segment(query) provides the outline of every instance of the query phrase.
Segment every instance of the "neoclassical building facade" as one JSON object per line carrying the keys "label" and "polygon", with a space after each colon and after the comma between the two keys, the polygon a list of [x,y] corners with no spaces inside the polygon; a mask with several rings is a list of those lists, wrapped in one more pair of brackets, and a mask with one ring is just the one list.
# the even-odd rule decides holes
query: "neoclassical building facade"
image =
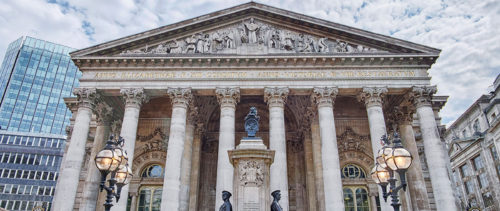
{"label": "neoclassical building facade", "polygon": [[[236,149],[245,135],[244,119],[251,107],[255,107],[260,115],[258,135],[274,156],[269,172],[247,173],[269,178],[268,190],[281,190],[282,197],[280,203],[284,210],[392,210],[389,204],[381,200],[379,188],[370,177],[375,155],[381,147],[380,138],[390,130],[400,131],[405,146],[413,155],[414,161],[408,172],[408,191],[402,194],[404,210],[456,210],[456,204],[448,174],[446,153],[441,142],[438,111],[446,101],[446,97],[434,96],[436,88],[431,85],[428,70],[438,57],[440,50],[256,3],[251,2],[234,7],[101,44],[71,53],[72,59],[82,72],[80,87],[73,91],[78,98],[67,98],[66,103],[73,112],[72,125],[67,129],[69,142],[64,158],[54,200],[53,210],[103,210],[104,194],[98,191],[100,175],[92,159],[103,147],[110,134],[121,135],[125,140],[124,148],[127,152],[134,176],[130,184],[123,188],[120,200],[111,210],[217,210],[222,203],[221,191],[235,192],[238,179],[227,152]],[[242,210],[254,210],[249,206]]]}

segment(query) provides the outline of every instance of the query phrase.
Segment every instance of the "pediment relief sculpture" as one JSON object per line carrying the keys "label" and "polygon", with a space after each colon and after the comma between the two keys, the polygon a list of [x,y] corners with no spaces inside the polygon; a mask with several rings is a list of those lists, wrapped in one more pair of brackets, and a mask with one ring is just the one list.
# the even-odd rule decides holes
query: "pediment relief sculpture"
{"label": "pediment relief sculpture", "polygon": [[344,53],[357,53],[384,52],[373,48],[351,43],[335,38],[320,37],[313,35],[306,34],[265,23],[261,21],[250,18],[238,23],[227,26],[217,29],[168,40],[152,46],[147,46],[143,48],[123,51],[120,55],[140,55],[149,54],[153,55],[174,54],[250,54],[317,53],[331,54]]}

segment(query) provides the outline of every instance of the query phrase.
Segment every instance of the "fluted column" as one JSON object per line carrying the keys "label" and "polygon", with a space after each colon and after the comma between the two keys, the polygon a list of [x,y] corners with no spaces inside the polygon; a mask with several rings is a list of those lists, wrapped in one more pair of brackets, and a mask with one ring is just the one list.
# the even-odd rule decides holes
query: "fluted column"
{"label": "fluted column", "polygon": [[[366,108],[368,117],[372,150],[374,161],[377,156],[378,151],[382,148],[381,142],[380,141],[382,136],[386,134],[386,129],[384,115],[382,107],[382,102],[384,97],[388,90],[384,87],[364,87],[362,92],[358,96],[358,100],[365,103]],[[390,199],[386,203],[382,198],[382,191],[380,187],[379,190],[380,202],[382,210],[389,210],[393,208],[390,205]]]}
{"label": "fluted column", "polygon": [[182,154],[184,150],[184,146],[186,127],[187,110],[191,100],[192,100],[192,96],[191,89],[185,88],[169,88],[167,92],[171,99],[172,105],[172,113],[168,146],[166,163],[165,164],[165,170],[161,206],[161,210],[180,210],[181,167],[182,159]]}
{"label": "fluted column", "polygon": [[342,188],[342,182],[340,172],[340,166],[336,135],[333,108],[334,101],[338,92],[337,87],[326,87],[322,88],[314,88],[312,97],[318,108],[319,122],[321,138],[321,144],[322,162],[325,200],[325,210],[344,210],[344,202]]}
{"label": "fluted column", "polygon": [[226,190],[233,193],[233,181],[234,169],[229,160],[228,151],[235,149],[235,113],[236,105],[239,101],[240,97],[240,92],[239,88],[217,88],[216,91],[217,98],[221,108],[220,117],[219,142],[218,151],[217,171],[216,188],[216,197],[215,210],[218,210],[222,203],[222,191]]}
{"label": "fluted column", "polygon": [[280,204],[284,211],[289,211],[288,181],[287,166],[285,127],[284,107],[290,89],[283,87],[275,87],[271,88],[269,87],[264,89],[264,99],[267,103],[269,107],[269,147],[271,150],[275,150],[274,162],[270,165],[270,191],[281,190],[281,197]]}
{"label": "fluted column", "polygon": [[312,140],[311,135],[309,127],[307,130],[308,131],[303,133],[304,140],[304,156],[306,172],[306,178],[307,202],[308,202],[307,206],[307,210],[312,211],[316,211],[316,204],[317,202],[315,185],[314,180],[314,168],[313,157]]}
{"label": "fluted column", "polygon": [[113,114],[112,108],[105,103],[101,100],[95,107],[94,111],[96,118],[97,125],[94,139],[91,153],[89,159],[87,167],[87,173],[85,181],[82,192],[82,199],[79,210],[84,211],[92,211],[96,210],[96,208],[99,192],[99,187],[101,176],[100,172],[96,167],[94,159],[98,152],[103,149],[106,142],[109,136],[110,132],[110,124],[112,120]]}
{"label": "fluted column", "polygon": [[192,165],[191,172],[190,191],[189,206],[189,210],[196,210],[198,206],[198,201],[200,176],[200,169],[201,147],[201,139],[204,129],[205,128],[203,123],[198,122],[195,129],[195,133],[192,146]]}
{"label": "fluted column", "polygon": [[181,174],[181,180],[180,211],[187,211],[189,207],[190,193],[191,172],[192,162],[193,143],[196,119],[198,114],[198,108],[191,105],[189,108],[189,110],[186,128],[186,133],[185,138],[184,149],[181,166],[182,169]]}
{"label": "fluted column", "polygon": [[85,146],[87,141],[92,114],[92,110],[95,104],[95,101],[98,96],[96,89],[88,88],[75,88],[73,92],[78,97],[78,110],[71,136],[71,140],[62,165],[61,166],[60,175],[57,183],[55,195],[53,201],[54,203],[53,210],[58,211],[64,211],[73,210],[76,195],[78,186],[80,173],[85,153]]}
{"label": "fluted column", "polygon": [[420,211],[431,211],[429,199],[423,175],[422,168],[419,155],[412,124],[413,116],[415,109],[413,106],[399,106],[394,108],[393,115],[397,124],[398,124],[400,135],[403,142],[404,147],[409,151],[412,156],[414,161],[418,161],[412,163],[407,172],[408,191],[410,195],[411,206],[413,210]]}
{"label": "fluted column", "polygon": [[[123,150],[127,153],[128,157],[128,164],[131,169],[133,168],[134,153],[137,131],[140,111],[142,104],[148,101],[148,96],[144,93],[144,89],[140,88],[128,88],[126,89],[121,89],[120,92],[122,94],[125,105],[124,115],[122,123],[122,127],[120,135],[125,140]],[[126,210],[129,189],[130,185],[125,185],[122,189],[120,199],[112,209],[120,211],[122,210]]]}
{"label": "fluted column", "polygon": [[450,178],[449,179],[446,163],[448,162],[440,137],[431,103],[432,96],[436,91],[436,86],[426,86],[424,87],[413,87],[409,95],[410,98],[416,107],[418,119],[420,124],[420,128],[424,145],[424,150],[427,162],[437,209],[438,210],[458,210],[452,188]]}

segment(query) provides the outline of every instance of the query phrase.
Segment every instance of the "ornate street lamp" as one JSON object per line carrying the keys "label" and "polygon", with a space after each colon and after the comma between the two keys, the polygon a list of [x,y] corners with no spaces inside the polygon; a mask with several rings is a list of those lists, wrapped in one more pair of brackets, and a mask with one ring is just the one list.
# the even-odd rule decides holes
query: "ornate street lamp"
{"label": "ornate street lamp", "polygon": [[[400,205],[398,197],[398,193],[402,188],[405,192],[407,186],[405,173],[411,164],[413,159],[410,153],[402,146],[399,135],[396,131],[391,144],[386,135],[382,135],[382,141],[383,147],[377,154],[376,163],[371,172],[372,179],[383,188],[382,190],[384,201],[387,201],[388,196],[390,195],[392,200],[391,207],[392,205],[395,211],[400,211]],[[396,178],[394,172],[397,172],[401,181],[399,186],[396,186],[397,179]],[[387,185],[390,184],[390,189],[387,193]]]}
{"label": "ornate street lamp", "polygon": [[[124,143],[124,139],[120,137],[115,141],[113,136],[110,136],[110,138],[107,142],[105,148],[96,155],[95,159],[95,163],[97,167],[101,172],[101,176],[100,191],[106,190],[107,194],[106,200],[104,204],[105,210],[109,211],[113,205],[112,200],[115,196],[117,203],[120,197],[122,187],[128,183],[132,177],[131,171],[128,165],[128,158],[126,152],[123,151],[122,147]],[[106,179],[109,174],[108,186],[106,186]],[[115,184],[116,186],[116,193],[115,190]]]}

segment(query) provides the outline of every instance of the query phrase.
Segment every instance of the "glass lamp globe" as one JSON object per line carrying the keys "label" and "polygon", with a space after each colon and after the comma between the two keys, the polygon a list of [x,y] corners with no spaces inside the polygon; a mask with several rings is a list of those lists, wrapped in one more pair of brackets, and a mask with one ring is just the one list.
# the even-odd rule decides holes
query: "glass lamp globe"
{"label": "glass lamp globe", "polygon": [[119,165],[126,165],[128,162],[128,157],[126,153],[122,148],[119,147],[114,149],[115,153],[121,158],[121,161]]}
{"label": "glass lamp globe", "polygon": [[107,149],[105,148],[99,152],[95,158],[95,163],[98,169],[102,171],[106,171],[108,172],[115,171],[118,167],[122,161],[122,160],[121,156],[117,155],[117,154],[114,149]]}
{"label": "glass lamp globe", "polygon": [[386,156],[390,154],[392,152],[392,148],[390,147],[384,147],[378,151],[376,159],[376,162],[383,168],[387,167],[386,160]]}
{"label": "glass lamp globe", "polygon": [[408,169],[412,162],[412,157],[410,153],[405,149],[401,147],[398,147],[393,149],[390,155],[385,157],[385,161],[388,167],[395,171],[398,170],[404,170]]}
{"label": "glass lamp globe", "polygon": [[380,164],[376,164],[372,170],[371,172],[371,176],[374,181],[378,184],[383,184],[388,183],[389,178],[390,176],[388,170],[387,170],[379,165]]}
{"label": "glass lamp globe", "polygon": [[129,183],[132,177],[132,173],[131,170],[128,165],[121,165],[117,172],[116,173],[115,178],[117,182],[117,184],[120,184],[125,185]]}

